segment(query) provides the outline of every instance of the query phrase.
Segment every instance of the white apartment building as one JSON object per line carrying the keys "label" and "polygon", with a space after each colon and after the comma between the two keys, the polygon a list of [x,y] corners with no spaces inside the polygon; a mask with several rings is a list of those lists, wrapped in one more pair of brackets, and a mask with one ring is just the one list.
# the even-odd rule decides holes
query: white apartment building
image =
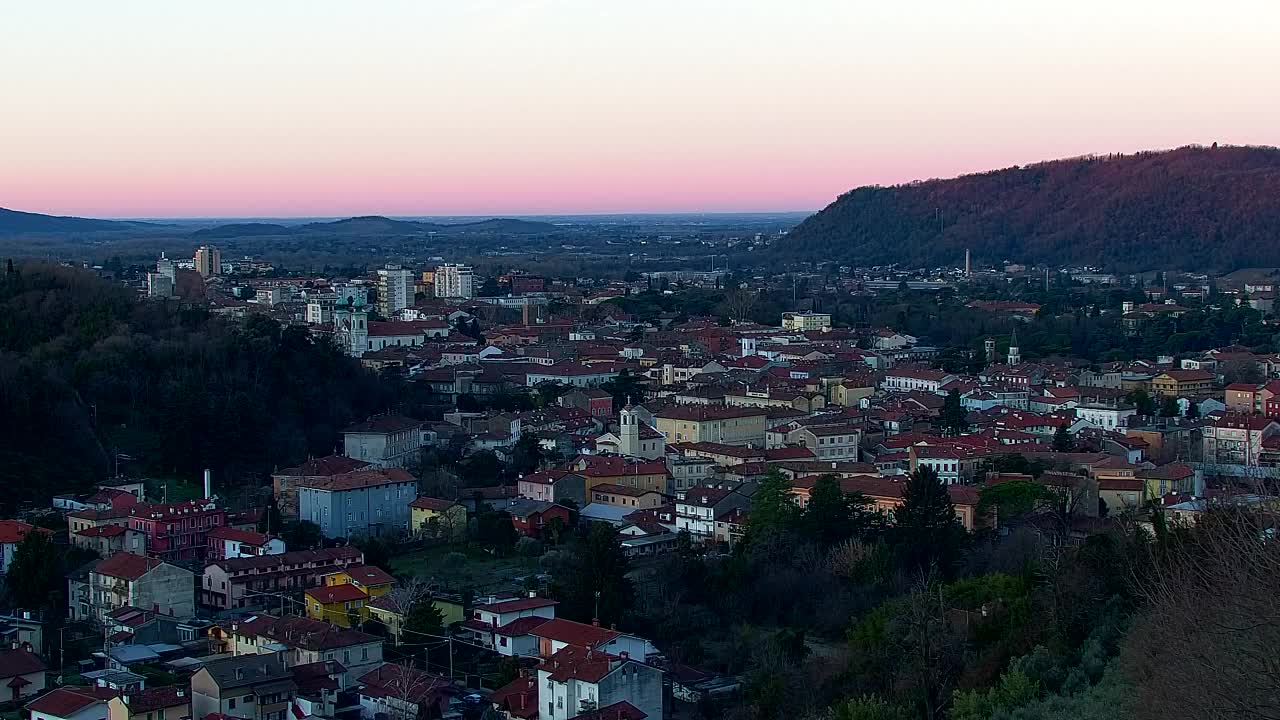
{"label": "white apartment building", "polygon": [[474,272],[471,266],[456,264],[444,264],[436,268],[434,276],[434,289],[436,297],[469,299],[474,297]]}
{"label": "white apartment building", "polygon": [[796,331],[826,330],[832,327],[832,316],[827,313],[805,312],[787,312],[782,314],[782,325],[785,330]]}
{"label": "white apartment building", "polygon": [[412,272],[402,268],[398,265],[389,264],[377,271],[378,279],[378,309],[383,318],[391,318],[414,303],[414,281]]}

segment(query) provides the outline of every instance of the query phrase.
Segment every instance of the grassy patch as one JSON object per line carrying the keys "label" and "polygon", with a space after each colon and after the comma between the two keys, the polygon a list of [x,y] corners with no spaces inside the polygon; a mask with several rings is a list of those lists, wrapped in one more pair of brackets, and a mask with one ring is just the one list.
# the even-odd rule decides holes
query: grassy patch
{"label": "grassy patch", "polygon": [[[477,592],[499,590],[520,587],[519,578],[540,572],[537,559],[517,556],[496,557],[479,548],[460,546],[441,546],[394,557],[392,561],[392,571],[434,580],[443,591],[456,592],[469,588]],[[463,557],[451,556],[452,553],[460,553]]]}

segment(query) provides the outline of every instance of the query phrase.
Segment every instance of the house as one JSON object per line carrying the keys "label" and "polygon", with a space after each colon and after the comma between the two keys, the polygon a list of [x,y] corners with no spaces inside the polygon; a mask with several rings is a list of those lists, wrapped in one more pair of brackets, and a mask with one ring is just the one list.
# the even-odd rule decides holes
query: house
{"label": "house", "polygon": [[327,622],[345,628],[355,627],[368,617],[368,612],[365,606],[369,598],[368,594],[353,584],[343,584],[311,588],[303,592],[307,616],[313,619]]}
{"label": "house", "polygon": [[881,383],[881,388],[889,392],[903,392],[920,391],[928,393],[938,393],[941,387],[957,379],[954,375],[944,371],[927,368],[915,368],[906,366],[889,370]]}
{"label": "house", "polygon": [[586,500],[590,503],[589,494],[592,488],[600,484],[619,485],[654,492],[664,493],[668,491],[669,478],[666,464],[662,459],[648,460],[637,460],[614,455],[603,456],[595,455],[581,455],[568,465],[567,469],[584,478],[584,489],[587,494]]}
{"label": "house", "polygon": [[26,708],[30,715],[31,720],[108,720],[108,701],[121,693],[111,688],[92,686],[67,686],[57,688],[27,704]]}
{"label": "house", "polygon": [[820,460],[859,460],[859,442],[861,435],[861,429],[853,425],[845,424],[843,425],[803,426],[787,434],[787,441],[809,450]]}
{"label": "house", "polygon": [[465,535],[467,527],[467,512],[464,506],[455,501],[423,496],[419,496],[410,503],[410,531],[412,535],[422,537],[459,539]]}
{"label": "house", "polygon": [[347,566],[346,568],[322,576],[322,586],[335,586],[347,584],[351,584],[365,592],[371,598],[386,595],[394,588],[396,581],[391,575],[378,567],[366,565]]}
{"label": "house", "polygon": [[710,542],[714,540],[716,518],[720,517],[732,509],[749,507],[749,498],[735,490],[699,486],[691,488],[678,496],[675,509],[677,531],[688,531],[695,542]]}
{"label": "house", "polygon": [[122,552],[93,563],[87,570],[87,577],[78,576],[70,581],[72,588],[68,598],[69,614],[72,619],[105,622],[110,613],[125,606],[144,609],[177,618],[189,618],[195,615],[194,574],[189,570],[158,559]]}
{"label": "house", "polygon": [[208,543],[207,560],[211,562],[233,558],[283,554],[287,550],[284,541],[278,537],[269,536],[261,533],[224,526],[209,531],[206,537]]}
{"label": "house", "polygon": [[1167,370],[1152,377],[1151,382],[1151,393],[1157,397],[1169,397],[1202,396],[1210,393],[1215,379],[1213,375],[1207,371],[1198,369],[1179,370]]}
{"label": "house", "polygon": [[518,496],[528,499],[559,503],[570,499],[580,507],[586,504],[586,478],[565,468],[554,468],[529,474],[519,478],[517,485]]}
{"label": "house", "polygon": [[1280,432],[1280,421],[1271,418],[1251,415],[1227,414],[1210,421],[1201,428],[1203,462],[1207,465],[1238,465],[1250,467],[1260,467],[1264,449],[1264,442]]}
{"label": "house", "polygon": [[244,620],[231,622],[229,629],[224,626],[223,651],[239,655],[275,654],[284,650],[286,666],[294,666],[329,661],[340,663],[344,669],[343,682],[347,682],[372,669],[382,662],[382,639],[376,636],[309,618],[294,616],[274,617],[263,613]]}
{"label": "house", "polygon": [[166,686],[126,691],[108,700],[108,720],[188,720],[192,717],[189,688],[183,686]]}
{"label": "house", "polygon": [[191,676],[191,711],[196,718],[206,718],[212,715],[253,720],[294,720],[292,710],[297,694],[297,686],[283,653],[228,657],[208,662]]}
{"label": "house", "polygon": [[507,500],[506,504],[497,503],[493,505],[494,510],[508,513],[517,532],[528,537],[540,538],[549,524],[558,519],[562,527],[568,528],[572,515],[567,507],[553,503],[519,498]]}
{"label": "house", "polygon": [[205,567],[200,593],[200,604],[223,610],[260,606],[273,600],[272,593],[295,593],[306,588],[322,585],[322,577],[342,568],[363,563],[363,553],[353,545],[326,549],[293,551],[282,554],[236,558],[211,563]]}
{"label": "house", "polygon": [[172,562],[204,562],[208,551],[208,532],[226,525],[226,513],[211,500],[202,499],[183,502],[159,504],[141,503],[130,508],[128,528],[136,532],[141,541],[140,546],[127,548],[132,552]]}
{"label": "house", "polygon": [[656,428],[665,438],[667,444],[686,442],[713,442],[731,445],[747,445],[758,447],[764,446],[767,412],[764,408],[690,405],[677,405],[664,408],[655,413]]}
{"label": "house", "polygon": [[810,331],[814,330],[821,331],[831,329],[832,317],[830,313],[804,312],[784,312],[782,316],[782,329],[790,331]]}
{"label": "house", "polygon": [[555,618],[541,625],[531,633],[539,639],[539,655],[544,658],[549,658],[567,646],[577,647],[594,651],[626,655],[636,658],[646,658],[657,653],[656,649],[648,640],[610,628],[604,628],[594,624],[586,624],[560,618]]}
{"label": "house", "polygon": [[467,619],[462,622],[461,629],[464,633],[469,633],[472,641],[506,655],[537,655],[537,640],[524,637],[535,627],[554,618],[557,602],[531,594],[527,598],[500,599],[489,597],[486,602],[473,606]]}
{"label": "house", "polygon": [[417,461],[419,455],[430,435],[421,421],[397,415],[376,415],[363,422],[347,427],[342,431],[344,454],[349,458],[369,463],[380,468],[403,468]]}
{"label": "house", "polygon": [[280,470],[272,474],[273,492],[278,507],[283,515],[290,517],[297,517],[298,511],[296,492],[296,483],[300,480],[322,478],[371,467],[371,463],[341,455],[331,455],[326,457],[310,459],[298,466]]}
{"label": "house", "polygon": [[[99,555],[105,557],[116,552],[143,547],[143,542],[129,526],[131,507],[123,507],[108,509],[87,509],[74,511],[67,513],[68,536],[72,544],[99,552]],[[117,526],[122,530],[110,530]],[[102,552],[105,548],[108,552]]]}
{"label": "house", "polygon": [[38,695],[45,690],[47,680],[46,665],[36,654],[24,649],[0,650],[0,702],[18,701]]}
{"label": "house", "polygon": [[399,467],[380,468],[359,470],[323,478],[308,478],[297,481],[297,490],[300,518],[315,523],[326,538],[344,538],[360,536],[395,536],[407,532],[410,519],[409,502],[417,496],[417,480],[407,471]]}
{"label": "house", "polygon": [[1250,383],[1230,383],[1224,390],[1224,402],[1227,408],[1227,412],[1241,414],[1252,414],[1264,412],[1265,407],[1265,400],[1261,391],[1266,386],[1260,386]]}
{"label": "house", "polygon": [[492,706],[502,719],[509,720],[533,720],[538,717],[538,684],[536,674],[521,676],[492,692],[489,699]]}
{"label": "house", "polygon": [[17,545],[31,532],[38,532],[52,536],[52,532],[44,528],[37,528],[27,523],[15,520],[0,520],[0,574],[7,573],[9,567],[12,562]]}
{"label": "house", "polygon": [[596,453],[611,453],[631,458],[652,460],[661,458],[664,454],[665,438],[661,433],[642,419],[640,413],[627,406],[620,411],[618,431],[601,434],[595,439]]}
{"label": "house", "polygon": [[589,416],[596,418],[605,418],[613,415],[613,398],[611,394],[598,388],[588,388],[586,389],[575,389],[561,396],[556,402],[563,407],[572,407],[581,409],[587,412]]}
{"label": "house", "polygon": [[661,670],[621,654],[615,654],[574,646],[564,648],[542,662],[537,670],[539,720],[567,720],[581,716],[638,719],[663,717],[663,674]]}
{"label": "house", "polygon": [[593,486],[591,490],[591,502],[626,507],[634,509],[655,508],[660,507],[666,503],[666,496],[659,492],[620,485],[601,483]]}
{"label": "house", "polygon": [[293,709],[294,717],[336,718],[338,709],[346,709],[350,703],[344,680],[345,669],[334,660],[293,666],[289,668],[296,686],[296,702]]}
{"label": "house", "polygon": [[1191,465],[1183,463],[1170,463],[1147,470],[1139,471],[1136,476],[1144,482],[1144,499],[1153,500],[1174,493],[1191,496],[1204,495],[1203,480]]}
{"label": "house", "polygon": [[376,718],[388,720],[417,720],[421,718],[441,717],[448,713],[455,713],[456,709],[450,710],[462,694],[462,690],[450,680],[442,676],[395,663],[386,663],[358,677],[361,716],[365,718]]}

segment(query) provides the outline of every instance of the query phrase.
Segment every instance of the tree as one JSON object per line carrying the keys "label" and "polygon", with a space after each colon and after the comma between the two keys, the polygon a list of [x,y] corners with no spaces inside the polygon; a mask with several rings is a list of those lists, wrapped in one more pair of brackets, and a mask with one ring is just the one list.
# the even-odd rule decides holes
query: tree
{"label": "tree", "polygon": [[364,556],[364,564],[385,569],[390,567],[392,548],[387,541],[377,537],[367,537],[359,540],[354,543],[362,552]]}
{"label": "tree", "polygon": [[961,398],[957,389],[953,388],[948,392],[939,415],[939,425],[945,436],[958,436],[968,429],[967,413],[963,407]]}
{"label": "tree", "polygon": [[565,616],[583,622],[597,620],[603,625],[616,623],[624,619],[634,600],[631,582],[627,577],[630,568],[621,546],[616,528],[606,523],[594,522],[585,536],[574,547],[573,556],[563,582],[557,582],[553,591]]}
{"label": "tree", "polygon": [[625,367],[618,375],[600,385],[601,389],[609,393],[613,399],[613,407],[615,412],[630,404],[638,404],[644,401],[647,387],[643,380],[631,374]]}
{"label": "tree", "polygon": [[405,615],[403,627],[408,635],[407,642],[420,643],[430,640],[427,636],[439,636],[443,634],[444,628],[444,621],[443,614],[434,602],[434,598],[428,594],[424,594],[414,601]]}
{"label": "tree", "polygon": [[1177,417],[1181,415],[1179,404],[1176,397],[1171,396],[1165,396],[1162,401],[1159,410],[1160,417]]}
{"label": "tree", "polygon": [[257,525],[257,531],[264,534],[279,534],[284,530],[285,526],[284,519],[273,492],[268,498],[267,503]]}
{"label": "tree", "polygon": [[800,512],[791,495],[791,481],[779,470],[773,467],[759,483],[756,493],[751,497],[751,506],[747,519],[747,538],[767,530],[789,530],[793,528],[800,516]]}
{"label": "tree", "polygon": [[1127,400],[1134,405],[1138,415],[1146,417],[1154,415],[1156,409],[1155,402],[1150,395],[1145,389],[1139,388],[1133,391],[1127,396]]}
{"label": "tree", "polygon": [[455,405],[458,412],[467,413],[474,413],[481,412],[483,409],[477,398],[472,393],[463,393],[458,395]]}
{"label": "tree", "polygon": [[722,304],[726,314],[735,322],[742,322],[751,318],[751,312],[756,303],[758,296],[756,292],[745,288],[737,288],[726,293]]}
{"label": "tree", "polygon": [[1052,442],[1052,447],[1055,452],[1070,452],[1074,450],[1074,442],[1069,433],[1065,423],[1057,426],[1055,430]]}
{"label": "tree", "polygon": [[1193,401],[1189,401],[1185,415],[1186,418],[1193,419],[1199,418],[1201,414],[1199,404]]}
{"label": "tree", "polygon": [[850,538],[863,538],[871,533],[875,517],[869,509],[869,500],[860,494],[846,495],[835,475],[822,475],[810,490],[810,497],[801,519],[801,525],[809,538],[824,545],[832,545]]}
{"label": "tree", "polygon": [[538,437],[532,433],[522,434],[512,449],[510,467],[511,472],[523,475],[533,473],[540,467],[544,454]]}
{"label": "tree", "polygon": [[941,717],[961,669],[965,639],[949,619],[942,586],[931,572],[921,576],[916,587],[899,605],[891,623],[889,635],[896,638],[900,657],[898,669],[899,683],[913,697],[925,720],[936,720]]}
{"label": "tree", "polygon": [[995,511],[998,523],[1003,526],[1018,524],[1028,515],[1044,507],[1051,499],[1051,495],[1044,486],[1037,483],[1023,480],[1013,480],[982,488],[978,509],[980,513]]}
{"label": "tree", "polygon": [[297,520],[285,524],[281,536],[290,550],[304,550],[317,549],[323,545],[324,537],[320,527],[312,522],[304,520]]}
{"label": "tree", "polygon": [[966,533],[956,516],[947,488],[933,469],[927,466],[920,466],[909,478],[906,484],[903,503],[894,513],[895,522],[894,533],[899,552],[908,567],[926,568],[935,563],[943,573],[949,573],[952,565],[958,557],[966,538]]}
{"label": "tree", "polygon": [[30,531],[16,545],[6,579],[6,586],[13,604],[19,607],[36,609],[51,604],[53,595],[58,585],[63,585],[61,555],[46,532]]}

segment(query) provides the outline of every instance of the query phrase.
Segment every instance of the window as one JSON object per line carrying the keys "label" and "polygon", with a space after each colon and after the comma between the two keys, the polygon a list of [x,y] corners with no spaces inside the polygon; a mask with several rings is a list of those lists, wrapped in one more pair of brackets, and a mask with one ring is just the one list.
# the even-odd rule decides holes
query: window
{"label": "window", "polygon": [[246,704],[251,704],[253,701],[253,695],[246,695],[242,698],[242,702]]}
{"label": "window", "polygon": [[[236,701],[235,697],[228,700],[228,709],[233,710],[236,708]],[[150,720],[150,716],[148,716],[148,720]]]}
{"label": "window", "polygon": [[368,660],[368,653],[369,655],[368,647],[364,647],[363,649],[362,647],[362,660]]}

